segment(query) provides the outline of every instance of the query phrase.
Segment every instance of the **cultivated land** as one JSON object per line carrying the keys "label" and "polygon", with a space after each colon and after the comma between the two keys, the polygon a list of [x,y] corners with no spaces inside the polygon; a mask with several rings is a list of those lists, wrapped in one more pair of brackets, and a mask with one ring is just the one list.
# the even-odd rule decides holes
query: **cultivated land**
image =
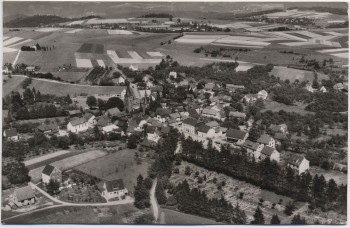
{"label": "cultivated land", "polygon": [[123,179],[125,185],[127,189],[132,190],[136,184],[137,176],[141,174],[145,177],[149,166],[149,162],[147,158],[140,163],[142,164],[137,164],[135,157],[135,153],[140,153],[136,150],[127,149],[123,150],[117,151],[111,154],[82,164],[73,168],[75,169],[96,177],[106,180]]}
{"label": "cultivated land", "polygon": [[[60,160],[54,162],[50,162],[50,164],[54,166],[63,171],[69,169],[70,169],[80,164],[94,160],[107,154],[106,152],[98,150],[93,150],[95,151],[91,151],[77,155]],[[41,178],[41,173],[45,166],[43,166],[32,170],[30,170],[29,174],[32,178],[32,182],[35,183],[39,182]]]}
{"label": "cultivated land", "polygon": [[207,224],[211,225],[218,224],[222,224],[224,223],[219,223],[209,219],[193,215],[187,214],[181,212],[168,209],[164,208],[161,208],[160,213],[160,224],[174,225],[183,224],[192,225]]}

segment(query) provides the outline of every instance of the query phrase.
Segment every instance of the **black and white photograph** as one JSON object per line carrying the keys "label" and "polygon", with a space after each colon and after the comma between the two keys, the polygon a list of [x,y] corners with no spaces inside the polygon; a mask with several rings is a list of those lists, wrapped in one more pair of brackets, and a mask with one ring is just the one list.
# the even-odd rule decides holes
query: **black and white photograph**
{"label": "black and white photograph", "polygon": [[254,2],[102,1],[2,1],[2,8],[2,152],[1,225],[8,225],[147,225],[334,225],[347,225],[348,103],[348,89],[349,33],[348,2],[278,2],[258,1]]}

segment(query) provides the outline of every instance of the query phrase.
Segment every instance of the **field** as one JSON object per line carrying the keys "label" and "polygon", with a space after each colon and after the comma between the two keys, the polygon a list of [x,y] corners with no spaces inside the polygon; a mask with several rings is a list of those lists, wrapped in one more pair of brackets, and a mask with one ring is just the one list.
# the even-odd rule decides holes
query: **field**
{"label": "field", "polygon": [[[88,152],[77,155],[60,160],[50,163],[54,166],[63,171],[74,167],[80,164],[96,159],[105,155],[106,155],[106,152],[98,150],[94,150]],[[29,174],[32,178],[32,182],[36,183],[40,181],[41,177],[41,173],[45,166],[43,166],[32,170],[30,170]]]}
{"label": "field", "polygon": [[122,224],[127,223],[128,219],[133,217],[136,214],[142,214],[145,212],[136,210],[137,209],[130,205],[117,205],[119,206],[97,207],[89,207],[81,206],[77,207],[71,206],[66,206],[58,207],[36,212],[5,221],[4,224],[109,224]]}
{"label": "field", "polygon": [[[278,66],[275,66],[271,72],[268,74],[278,77],[282,80],[286,80],[287,79],[291,81],[289,82],[293,82],[298,79],[300,81],[310,81],[310,82],[314,80],[314,72],[290,68]],[[318,80],[320,81],[323,79],[329,79],[327,75],[320,73],[318,73]]]}
{"label": "field", "polygon": [[322,174],[328,182],[330,179],[334,179],[337,184],[339,185],[343,184],[345,185],[347,184],[347,180],[348,178],[346,173],[338,172],[340,171],[330,170],[326,171],[326,170],[321,169],[317,167],[310,167],[310,172],[312,175],[316,175],[316,174],[320,175]]}
{"label": "field", "polygon": [[299,104],[294,106],[290,106],[270,100],[266,100],[264,103],[265,108],[262,111],[262,112],[267,111],[269,110],[273,112],[277,112],[281,110],[283,110],[287,112],[295,112],[302,115],[310,114],[314,114],[313,113],[305,110],[305,107],[306,105]]}
{"label": "field", "polygon": [[137,176],[140,174],[146,177],[148,168],[149,166],[149,162],[143,160],[141,164],[137,164],[135,158],[135,154],[136,150],[125,149],[100,158],[94,160],[74,167],[75,169],[93,176],[103,179],[107,180],[111,180],[120,178],[123,179],[125,185],[128,190],[131,191],[133,190],[136,183]]}
{"label": "field", "polygon": [[210,219],[205,218],[193,215],[187,214],[181,212],[168,209],[164,208],[161,208],[160,218],[160,222],[161,224],[174,225],[184,224],[191,225],[203,224],[210,225],[218,224],[222,224]]}
{"label": "field", "polygon": [[61,151],[57,151],[53,153],[47,154],[46,155],[35,158],[30,159],[23,162],[26,165],[24,166],[29,166],[39,162],[41,162],[55,157],[69,153],[70,153],[70,151],[64,150],[59,150]]}

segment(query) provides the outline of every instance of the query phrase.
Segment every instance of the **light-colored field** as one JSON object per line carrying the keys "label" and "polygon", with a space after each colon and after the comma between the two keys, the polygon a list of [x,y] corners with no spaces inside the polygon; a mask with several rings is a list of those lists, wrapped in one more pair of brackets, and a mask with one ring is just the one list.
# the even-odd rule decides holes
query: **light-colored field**
{"label": "light-colored field", "polygon": [[131,58],[140,60],[144,59],[135,51],[128,51],[128,55],[129,54]]}
{"label": "light-colored field", "polygon": [[15,52],[19,50],[17,49],[16,49],[8,47],[3,47],[2,51],[5,53],[11,52]]}
{"label": "light-colored field", "polygon": [[111,35],[132,35],[134,34],[130,31],[124,30],[107,30],[108,34]]}
{"label": "light-colored field", "polygon": [[3,40],[9,39],[11,37],[7,36],[3,36]]}
{"label": "light-colored field", "polygon": [[267,111],[278,112],[281,110],[288,112],[294,112],[302,115],[311,114],[312,114],[312,112],[306,111],[305,108],[306,105],[297,105],[293,106],[282,104],[284,103],[280,103],[273,101],[268,100],[264,101],[264,103],[265,108],[261,111],[263,112]]}
{"label": "light-colored field", "polygon": [[31,42],[34,40],[30,39],[27,39],[20,42],[16,43],[15,43],[11,45],[7,46],[11,48],[12,47],[19,46],[25,43]]}
{"label": "light-colored field", "polygon": [[78,68],[92,68],[93,66],[90,59],[76,59],[76,64]]}
{"label": "light-colored field", "polygon": [[85,21],[83,20],[77,20],[79,21],[75,21],[68,23],[70,24],[66,24],[69,26],[74,25],[79,25],[83,23]]}
{"label": "light-colored field", "polygon": [[191,224],[195,225],[202,224],[208,225],[215,224],[222,224],[210,219],[193,215],[189,214],[186,214],[181,212],[168,209],[162,207],[161,212],[161,221],[163,216],[164,216],[164,223],[161,224],[174,225],[178,225]]}
{"label": "light-colored field", "polygon": [[68,33],[72,34],[77,33],[83,30],[84,29],[76,29],[68,31],[64,32],[67,33]]}
{"label": "light-colored field", "polygon": [[111,154],[91,161],[77,166],[74,169],[78,170],[91,175],[107,180],[119,179],[123,179],[124,183],[126,187],[129,191],[133,191],[134,187],[136,184],[137,176],[141,174],[145,177],[147,176],[147,171],[149,166],[148,162],[144,161],[143,160],[141,164],[137,164],[135,160],[135,154],[136,150],[125,149],[125,150],[118,151]]}
{"label": "light-colored field", "polygon": [[[244,62],[240,61],[236,61],[239,63],[239,66],[234,70],[239,71],[245,71],[251,68],[256,65],[260,65],[259,64],[253,63]],[[235,60],[223,59],[207,58],[199,58],[202,60],[207,60],[213,62],[236,62]]]}
{"label": "light-colored field", "polygon": [[[98,150],[94,150],[67,158],[57,161],[52,163],[52,165],[63,171],[64,170],[70,169],[78,165],[98,158],[106,155],[106,152]],[[42,170],[44,169],[44,166],[37,168],[29,171],[29,176],[31,176],[33,182],[37,182],[40,181],[41,177]]]}
{"label": "light-colored field", "polygon": [[347,52],[343,52],[345,53],[337,53],[331,54],[331,55],[342,58],[349,58],[349,53]]}
{"label": "light-colored field", "polygon": [[38,28],[40,29],[36,29],[35,31],[40,32],[53,32],[58,31],[63,29],[61,28]]}
{"label": "light-colored field", "polygon": [[282,37],[282,38],[286,38],[288,40],[292,40],[305,41],[305,42],[308,40],[297,36],[296,36],[283,32],[274,32],[272,33],[268,33],[271,34],[276,35]]}
{"label": "light-colored field", "polygon": [[126,19],[100,19],[92,18],[94,19],[90,19],[85,23],[88,24],[108,24],[106,23],[111,24],[126,23],[130,22]]}
{"label": "light-colored field", "polygon": [[307,36],[311,38],[316,38],[323,37],[322,35],[314,33],[307,31],[294,31],[297,33]]}
{"label": "light-colored field", "polygon": [[18,37],[13,37],[9,39],[8,39],[3,42],[3,46],[8,46],[23,39],[24,38]]}
{"label": "light-colored field", "polygon": [[64,154],[70,153],[70,151],[66,150],[60,150],[62,151],[58,151],[53,153],[48,154],[38,157],[28,160],[24,161],[25,166],[27,166],[38,163],[39,162],[47,160]]}
{"label": "light-colored field", "polygon": [[317,51],[320,53],[332,53],[339,52],[348,51],[348,48],[337,48],[335,49],[327,49]]}
{"label": "light-colored field", "polygon": [[158,52],[148,52],[146,53],[152,57],[163,57],[164,55],[162,53]]}
{"label": "light-colored field", "polygon": [[329,16],[333,14],[326,12],[318,12],[311,10],[304,10],[300,11],[296,9],[294,10],[287,10],[282,12],[278,12],[267,14],[265,15],[270,18],[290,17],[304,17],[317,19],[318,18],[324,18]]}
{"label": "light-colored field", "polygon": [[99,66],[105,67],[105,62],[104,64],[103,60],[97,59],[99,60],[96,60]]}
{"label": "light-colored field", "polygon": [[[273,70],[268,74],[273,75],[277,77],[280,77],[281,80],[285,80],[287,79],[293,82],[297,79],[300,81],[304,81],[308,80],[309,81],[313,81],[314,77],[314,73],[312,71],[308,71],[291,68],[284,67],[280,66],[274,66]],[[329,79],[327,75],[320,73],[318,73],[318,80],[327,79]]]}

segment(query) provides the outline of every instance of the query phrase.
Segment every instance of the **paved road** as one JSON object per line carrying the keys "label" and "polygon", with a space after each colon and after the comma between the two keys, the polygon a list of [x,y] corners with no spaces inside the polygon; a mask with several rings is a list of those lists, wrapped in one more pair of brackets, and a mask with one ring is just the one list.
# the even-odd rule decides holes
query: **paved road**
{"label": "paved road", "polygon": [[156,222],[158,221],[159,209],[159,208],[155,195],[155,191],[157,183],[157,179],[156,178],[153,182],[152,187],[150,193],[150,198],[153,214],[155,221]]}

